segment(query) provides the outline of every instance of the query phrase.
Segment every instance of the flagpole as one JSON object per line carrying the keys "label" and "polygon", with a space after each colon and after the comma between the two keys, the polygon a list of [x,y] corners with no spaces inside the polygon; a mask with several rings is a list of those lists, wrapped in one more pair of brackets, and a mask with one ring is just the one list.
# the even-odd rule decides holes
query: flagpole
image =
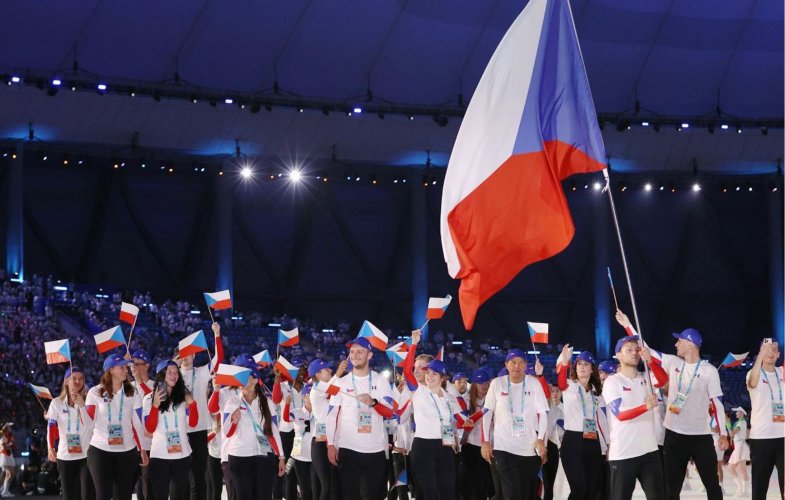
{"label": "flagpole", "polygon": [[609,265],[607,268],[609,281],[613,296],[615,305],[617,310],[619,310],[619,307],[614,285],[612,280],[611,273]]}
{"label": "flagpole", "polygon": [[534,342],[532,338],[530,337],[532,345],[536,360],[540,361],[539,360],[537,353],[537,349]]}
{"label": "flagpole", "polygon": [[138,313],[137,311],[137,316],[134,317],[134,321],[131,327],[131,329],[129,333],[129,339],[127,345],[127,351],[130,355],[130,348],[132,337],[137,319],[138,319]]}
{"label": "flagpole", "polygon": [[34,393],[34,395],[39,403],[39,404],[46,413],[47,409],[43,404],[40,398],[37,394]]}
{"label": "flagpole", "polygon": [[[645,342],[641,331],[637,308],[630,275],[622,238],[619,222],[610,184],[608,168],[602,169],[605,180],[605,186],[604,190],[607,192],[616,231],[626,280],[632,306],[632,311],[636,329],[641,342],[641,346],[645,346]],[[643,363],[647,381],[651,381],[649,370],[648,363]],[[651,394],[654,394],[653,386],[650,382],[648,386]]]}

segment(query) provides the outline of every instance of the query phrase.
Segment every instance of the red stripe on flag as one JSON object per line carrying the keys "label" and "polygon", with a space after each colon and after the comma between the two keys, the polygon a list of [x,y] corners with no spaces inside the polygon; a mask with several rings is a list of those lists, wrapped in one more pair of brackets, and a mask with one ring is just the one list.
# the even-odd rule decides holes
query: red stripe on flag
{"label": "red stripe on flag", "polygon": [[221,310],[228,309],[232,307],[232,303],[230,298],[225,300],[221,300],[216,302],[209,307],[211,307],[215,310]]}
{"label": "red stripe on flag", "polygon": [[136,316],[124,311],[121,311],[120,314],[119,320],[125,322],[130,325],[133,325],[135,321],[136,317]]}
{"label": "red stripe on flag", "polygon": [[573,174],[603,170],[604,166],[573,146],[557,141],[544,142],[544,151],[513,155],[472,192],[455,206],[448,216],[448,224],[461,266],[456,278],[461,279],[459,296],[464,324],[467,329],[472,329],[478,308],[493,295],[504,287],[526,266],[557,254],[567,247],[574,235],[574,226],[560,181]]}
{"label": "red stripe on flag", "polygon": [[51,364],[66,363],[70,360],[62,354],[58,352],[52,352],[46,354],[47,364]]}

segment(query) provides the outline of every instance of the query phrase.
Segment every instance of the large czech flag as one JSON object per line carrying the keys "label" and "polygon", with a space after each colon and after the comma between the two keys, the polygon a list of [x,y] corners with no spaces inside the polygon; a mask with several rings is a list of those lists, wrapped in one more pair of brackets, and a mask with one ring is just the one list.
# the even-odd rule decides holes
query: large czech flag
{"label": "large czech flag", "polygon": [[66,363],[71,361],[70,344],[68,339],[44,342],[45,351],[47,363],[48,364]]}
{"label": "large czech flag", "polygon": [[472,329],[479,306],[505,286],[527,265],[553,256],[566,248],[574,235],[574,227],[561,182],[572,174],[600,171],[606,167],[606,156],[568,0],[531,0],[502,39],[491,59],[472,97],[455,142],[446,174],[442,200],[441,235],[444,254],[450,276],[461,280],[459,299],[465,328]]}
{"label": "large czech flag", "polygon": [[103,353],[111,350],[117,347],[125,346],[126,342],[122,330],[120,326],[116,326],[95,335],[94,337],[99,353]]}

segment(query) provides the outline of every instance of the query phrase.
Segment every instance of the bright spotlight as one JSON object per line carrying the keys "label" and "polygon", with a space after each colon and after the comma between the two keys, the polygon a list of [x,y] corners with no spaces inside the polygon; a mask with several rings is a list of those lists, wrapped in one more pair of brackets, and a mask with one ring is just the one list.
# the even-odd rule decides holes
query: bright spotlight
{"label": "bright spotlight", "polygon": [[698,192],[701,191],[701,188],[700,184],[696,182],[692,185],[692,189],[694,192]]}
{"label": "bright spotlight", "polygon": [[386,369],[382,371],[382,376],[383,376],[388,379],[390,379],[391,374],[390,370]]}
{"label": "bright spotlight", "polygon": [[248,179],[252,177],[253,173],[253,170],[248,166],[246,166],[241,169],[240,173],[241,175],[244,179]]}
{"label": "bright spotlight", "polygon": [[295,183],[301,182],[302,178],[302,174],[300,170],[298,169],[294,169],[290,171],[289,176],[291,181]]}
{"label": "bright spotlight", "polygon": [[644,187],[644,189],[646,192],[650,192],[653,188],[652,184],[650,183],[646,183]]}
{"label": "bright spotlight", "polygon": [[598,181],[596,181],[593,185],[593,187],[595,191],[599,191],[600,190],[602,186],[600,182]]}

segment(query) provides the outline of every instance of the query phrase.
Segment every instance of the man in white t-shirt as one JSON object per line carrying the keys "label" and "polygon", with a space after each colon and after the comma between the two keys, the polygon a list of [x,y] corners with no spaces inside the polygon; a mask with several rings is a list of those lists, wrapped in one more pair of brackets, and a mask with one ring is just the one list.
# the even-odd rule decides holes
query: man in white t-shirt
{"label": "man in white t-shirt", "polygon": [[369,363],[373,355],[371,343],[365,338],[359,337],[346,344],[350,348],[349,359],[352,365],[352,371],[334,383],[341,391],[330,398],[327,420],[327,450],[329,462],[338,466],[341,479],[344,500],[379,500],[386,495],[386,475],[388,442],[384,419],[394,417],[393,395],[388,380],[379,373],[370,369]]}
{"label": "man in white t-shirt", "polygon": [[780,354],[778,344],[771,339],[766,339],[763,344],[752,368],[747,375],[747,386],[750,396],[752,409],[750,423],[750,457],[752,468],[752,500],[765,499],[772,471],[776,465],[781,496],[785,495],[783,480],[785,473],[783,465],[785,450],[785,415],[783,411],[783,394],[785,387],[783,368],[775,365]]}
{"label": "man in white t-shirt", "polygon": [[603,383],[603,396],[610,411],[608,415],[611,430],[607,455],[610,472],[608,489],[610,500],[629,500],[635,488],[636,478],[639,482],[649,500],[664,498],[663,471],[655,435],[655,414],[653,410],[657,405],[657,400],[644,373],[637,372],[641,358],[650,363],[651,356],[647,349],[640,349],[638,335],[622,337],[616,344],[615,352],[620,364],[615,374],[609,375]]}
{"label": "man in white t-shirt", "polygon": [[[722,393],[718,371],[714,366],[699,357],[702,344],[702,335],[691,327],[679,333],[675,333],[677,355],[662,354],[662,367],[668,373],[669,381],[664,426],[666,430],[663,446],[666,499],[679,500],[689,461],[693,461],[706,491],[708,500],[721,500],[723,496],[717,471],[715,450],[710,428],[708,414],[714,416],[720,428],[725,428],[725,414],[721,399]],[[621,311],[617,311],[616,319],[625,329],[632,328],[629,319]],[[719,441],[720,450],[726,450],[729,444],[727,436],[720,436]]]}

